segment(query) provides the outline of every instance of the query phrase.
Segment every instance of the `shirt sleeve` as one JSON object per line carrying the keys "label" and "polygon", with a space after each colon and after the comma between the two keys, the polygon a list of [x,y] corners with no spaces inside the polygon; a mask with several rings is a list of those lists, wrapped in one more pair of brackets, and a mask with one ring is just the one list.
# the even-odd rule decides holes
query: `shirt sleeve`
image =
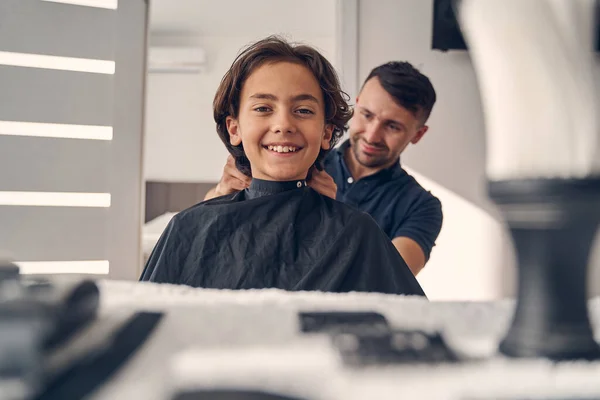
{"label": "shirt sleeve", "polygon": [[428,261],[430,256],[431,251],[441,230],[443,219],[443,215],[441,202],[434,196],[427,192],[428,198],[416,204],[406,217],[393,232],[392,238],[403,237],[407,237],[415,241],[422,249],[425,255],[426,261]]}

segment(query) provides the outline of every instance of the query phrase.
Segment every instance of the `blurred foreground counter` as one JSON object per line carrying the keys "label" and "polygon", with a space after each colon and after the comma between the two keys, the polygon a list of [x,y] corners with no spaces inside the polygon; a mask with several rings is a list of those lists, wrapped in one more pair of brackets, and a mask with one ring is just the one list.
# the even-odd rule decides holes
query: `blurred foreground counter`
{"label": "blurred foreground counter", "polygon": [[[32,285],[34,302],[20,302],[16,308],[5,296],[0,353],[0,371],[4,377],[18,377],[32,388],[44,388],[39,400],[59,398],[103,400],[124,399],[168,400],[283,399],[329,400],[378,399],[455,399],[459,400],[518,399],[600,399],[600,362],[555,363],[542,359],[520,360],[503,357],[497,353],[497,345],[509,326],[514,304],[509,300],[497,302],[430,302],[422,298],[366,293],[341,294],[271,290],[234,291],[199,289],[182,286],[116,281],[87,282],[67,285],[57,296],[43,284]],[[19,388],[4,378],[0,399],[18,398]],[[596,333],[600,319],[600,298],[589,302]],[[43,343],[43,354],[31,350],[32,343]]]}
{"label": "blurred foreground counter", "polygon": [[[154,284],[104,281],[99,283],[101,298],[99,318],[142,311],[165,312],[164,316],[146,342],[112,378],[88,397],[95,400],[116,399],[261,398],[240,396],[228,397],[215,395],[214,390],[244,390],[264,392],[301,399],[525,399],[600,399],[600,363],[575,362],[558,364],[545,360],[516,360],[503,357],[496,353],[497,343],[508,328],[513,309],[513,301],[487,303],[469,302],[429,302],[421,298],[375,294],[290,293],[278,290],[222,291]],[[359,342],[350,327],[344,332],[335,330],[310,332],[299,314],[335,311],[379,313],[384,317],[390,330],[401,332],[422,332],[426,340],[440,333],[454,357],[423,341],[423,337],[404,335],[387,342],[382,351],[396,351],[396,357],[388,357],[373,347],[375,342]],[[590,300],[591,313],[597,332],[600,319],[600,299]],[[355,333],[377,323],[367,320]],[[377,336],[378,332],[367,332],[366,336]],[[413,352],[401,351],[409,347]]]}

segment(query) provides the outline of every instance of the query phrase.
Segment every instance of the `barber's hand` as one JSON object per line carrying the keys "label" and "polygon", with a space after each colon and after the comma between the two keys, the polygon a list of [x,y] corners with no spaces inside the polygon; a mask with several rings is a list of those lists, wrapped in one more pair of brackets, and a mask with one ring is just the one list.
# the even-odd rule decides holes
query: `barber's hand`
{"label": "barber's hand", "polygon": [[222,196],[246,189],[250,184],[252,178],[247,176],[238,170],[235,164],[235,159],[229,154],[226,164],[224,168],[222,177],[215,189],[215,194],[218,196]]}
{"label": "barber's hand", "polygon": [[334,181],[332,177],[324,171],[320,171],[313,167],[310,181],[307,182],[308,185],[321,194],[334,199],[336,198],[337,186]]}

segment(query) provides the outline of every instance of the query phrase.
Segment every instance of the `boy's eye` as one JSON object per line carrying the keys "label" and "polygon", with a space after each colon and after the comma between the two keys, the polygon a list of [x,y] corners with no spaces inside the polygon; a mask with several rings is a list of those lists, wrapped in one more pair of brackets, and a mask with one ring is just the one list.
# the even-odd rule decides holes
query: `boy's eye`
{"label": "boy's eye", "polygon": [[261,112],[267,112],[271,110],[267,107],[263,106],[259,107],[254,108],[254,111]]}
{"label": "boy's eye", "polygon": [[362,114],[366,119],[370,119],[371,118],[371,114],[367,112],[364,112],[363,110]]}
{"label": "boy's eye", "polygon": [[306,115],[314,114],[314,112],[312,110],[303,108],[304,109],[299,109],[296,111],[302,114],[308,114]]}

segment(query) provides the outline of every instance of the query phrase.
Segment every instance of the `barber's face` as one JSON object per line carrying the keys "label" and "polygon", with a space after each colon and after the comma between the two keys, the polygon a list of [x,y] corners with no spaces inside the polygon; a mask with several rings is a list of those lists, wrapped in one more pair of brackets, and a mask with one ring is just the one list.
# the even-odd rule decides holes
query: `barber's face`
{"label": "barber's face", "polygon": [[373,78],[366,82],[358,97],[353,118],[350,123],[349,132],[354,157],[358,163],[368,168],[386,168],[397,162],[400,155],[409,143],[416,144],[426,132],[428,128],[422,125],[418,117],[408,110],[397,104],[393,98],[381,85],[378,78]]}

